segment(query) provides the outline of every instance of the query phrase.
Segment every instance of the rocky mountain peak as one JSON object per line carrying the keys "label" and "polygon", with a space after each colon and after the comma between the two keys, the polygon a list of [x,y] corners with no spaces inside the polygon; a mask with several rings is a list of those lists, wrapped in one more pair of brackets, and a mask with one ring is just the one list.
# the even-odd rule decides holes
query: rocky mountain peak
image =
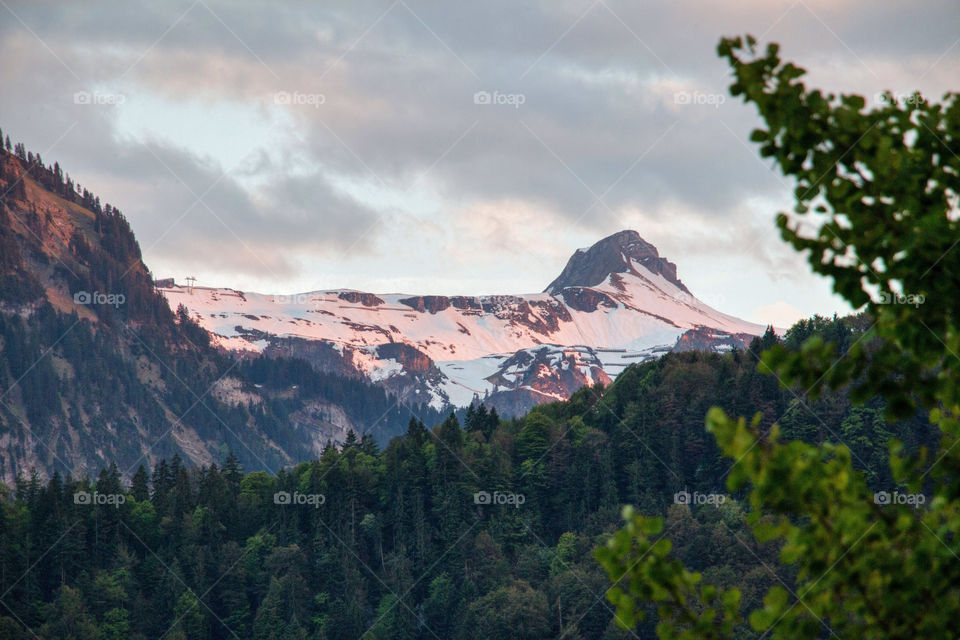
{"label": "rocky mountain peak", "polygon": [[676,265],[660,255],[656,247],[645,240],[635,230],[623,230],[599,241],[586,250],[580,249],[572,255],[561,274],[544,291],[554,295],[569,287],[591,287],[601,284],[610,274],[636,272],[634,261],[652,273],[662,276],[685,292],[690,293],[677,277]]}

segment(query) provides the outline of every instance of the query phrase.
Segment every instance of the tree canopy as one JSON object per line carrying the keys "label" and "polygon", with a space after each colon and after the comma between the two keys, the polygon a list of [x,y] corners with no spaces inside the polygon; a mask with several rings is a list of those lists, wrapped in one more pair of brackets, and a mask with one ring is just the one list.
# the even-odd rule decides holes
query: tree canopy
{"label": "tree canopy", "polygon": [[[767,591],[761,606],[744,613],[740,588],[715,586],[677,559],[659,518],[645,517],[630,507],[623,510],[626,526],[595,552],[614,584],[607,593],[622,626],[632,627],[652,609],[657,611],[660,638],[729,638],[740,634],[745,619],[753,630],[781,638],[881,638],[956,637],[960,632],[960,518],[959,377],[956,291],[960,290],[960,217],[956,206],[960,185],[960,100],[952,93],[933,103],[918,94],[902,101],[887,93],[879,106],[868,107],[863,96],[826,94],[803,85],[804,70],[780,59],[776,43],[759,52],[755,38],[722,39],[717,52],[731,64],[734,77],[730,92],[756,107],[765,125],[751,133],[761,152],[796,182],[794,211],[776,216],[783,238],[807,256],[812,271],[832,279],[834,290],[870,318],[870,326],[852,341],[827,339],[822,333],[806,337],[797,349],[781,343],[764,351],[758,366],[800,397],[816,398],[827,390],[848,388],[855,404],[882,397],[887,419],[904,418],[921,408],[940,432],[939,443],[907,453],[898,437],[889,439],[887,461],[893,483],[878,490],[858,461],[856,448],[837,432],[820,444],[789,438],[777,424],[767,429],[760,419],[733,418],[718,407],[706,413],[706,427],[731,463],[726,485],[731,492],[748,491],[747,522],[758,542],[777,544],[779,552],[778,582]],[[799,327],[787,340],[796,342],[809,327]]]}

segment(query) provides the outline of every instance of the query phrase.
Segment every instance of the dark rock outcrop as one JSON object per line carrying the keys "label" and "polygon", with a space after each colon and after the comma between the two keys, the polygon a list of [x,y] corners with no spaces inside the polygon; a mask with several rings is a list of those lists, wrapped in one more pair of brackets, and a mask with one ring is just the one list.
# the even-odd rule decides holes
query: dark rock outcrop
{"label": "dark rock outcrop", "polygon": [[619,305],[613,298],[601,292],[592,289],[577,286],[563,289],[559,294],[570,308],[585,312],[594,312],[600,305],[610,308],[615,308]]}
{"label": "dark rock outcrop", "polygon": [[354,304],[360,304],[368,307],[372,307],[384,304],[384,300],[383,300],[374,294],[355,291],[345,291],[338,294],[338,298]]}
{"label": "dark rock outcrop", "polygon": [[432,359],[414,346],[404,343],[389,343],[376,346],[376,353],[379,358],[384,359],[392,359],[401,364],[405,371],[416,372],[426,372],[436,368]]}
{"label": "dark rock outcrop", "polygon": [[755,336],[743,333],[724,333],[708,327],[696,327],[685,332],[680,336],[672,349],[673,352],[692,351],[722,351],[732,349],[746,350]]}
{"label": "dark rock outcrop", "polygon": [[579,347],[561,347],[546,345],[538,348],[519,351],[502,363],[498,372],[487,378],[498,390],[488,397],[496,399],[491,403],[506,415],[520,415],[539,403],[568,397],[582,387],[598,382],[608,385],[612,379],[603,371],[600,361],[591,349]]}
{"label": "dark rock outcrop", "polygon": [[660,256],[656,247],[643,239],[635,230],[624,230],[601,240],[586,250],[578,250],[569,260],[561,274],[546,288],[545,292],[556,295],[568,287],[592,287],[600,284],[611,274],[630,272],[635,271],[629,261],[635,260],[651,272],[662,276],[685,292],[689,292],[678,278],[675,264]]}
{"label": "dark rock outcrop", "polygon": [[417,296],[409,298],[400,299],[399,302],[419,312],[427,312],[435,314],[448,308],[451,306],[451,299],[445,296],[428,295],[426,296]]}

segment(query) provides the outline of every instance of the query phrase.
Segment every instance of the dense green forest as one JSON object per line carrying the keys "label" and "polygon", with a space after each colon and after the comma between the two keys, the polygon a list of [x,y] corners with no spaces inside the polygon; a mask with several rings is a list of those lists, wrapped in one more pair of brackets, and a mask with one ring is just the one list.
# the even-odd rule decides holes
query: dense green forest
{"label": "dense green forest", "polygon": [[[722,492],[729,465],[704,427],[704,415],[713,404],[732,412],[760,411],[763,426],[778,421],[789,435],[816,442],[836,436],[851,444],[854,462],[878,488],[890,485],[883,454],[889,437],[899,437],[910,449],[930,444],[935,435],[923,417],[887,424],[880,401],[852,407],[845,395],[827,394],[813,403],[758,372],[757,354],[779,341],[770,331],[747,351],[727,354],[679,353],[629,368],[609,389],[585,388],[565,402],[541,406],[522,419],[502,420],[481,406],[431,425],[412,419],[406,432],[380,451],[372,437],[352,438],[340,449],[327,447],[320,459],[272,474],[243,471],[233,455],[214,466],[190,469],[176,456],[148,471],[140,468],[128,486],[115,466],[90,479],[21,477],[3,496],[0,524],[0,637],[87,638],[632,638],[613,623],[613,608],[603,596],[610,583],[590,553],[619,525],[620,506],[630,503],[663,517],[677,557],[718,585],[739,587],[746,606],[759,606],[763,593],[783,577],[773,573],[779,546],[756,543],[744,521],[743,495],[723,495],[722,504],[675,504],[675,493],[712,494]],[[790,351],[815,334],[849,347],[868,326],[866,317],[801,321],[781,341]],[[247,364],[251,378],[283,385],[298,365]],[[637,627],[638,637],[653,637],[653,622]],[[758,635],[743,624],[738,632],[744,638]]]}

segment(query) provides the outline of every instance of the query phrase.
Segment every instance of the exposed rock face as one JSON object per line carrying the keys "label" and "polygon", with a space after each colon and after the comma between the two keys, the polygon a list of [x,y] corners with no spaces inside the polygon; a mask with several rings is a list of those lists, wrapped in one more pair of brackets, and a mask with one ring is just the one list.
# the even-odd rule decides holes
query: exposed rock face
{"label": "exposed rock face", "polygon": [[462,310],[474,310],[479,312],[482,311],[482,305],[476,297],[469,296],[455,296],[450,298],[450,301],[453,307]]}
{"label": "exposed rock face", "polygon": [[362,374],[351,360],[352,353],[337,349],[329,342],[290,337],[276,337],[258,332],[248,334],[248,339],[268,339],[269,345],[264,349],[263,354],[273,357],[297,357],[308,361],[319,371],[354,378],[361,378]]}
{"label": "exposed rock face", "polygon": [[684,291],[689,292],[678,278],[675,264],[660,256],[655,246],[645,241],[635,230],[624,230],[601,240],[586,250],[578,250],[569,260],[561,274],[546,288],[545,292],[555,295],[568,287],[591,287],[599,285],[611,274],[624,273],[636,273],[629,260],[634,259],[651,272],[660,275]]}
{"label": "exposed rock face", "polygon": [[679,337],[672,351],[676,352],[689,351],[717,351],[721,352],[736,349],[745,350],[756,336],[744,333],[727,333],[706,327],[698,327],[687,331]]}
{"label": "exposed rock face", "polygon": [[580,311],[589,312],[596,311],[601,305],[610,308],[617,308],[617,302],[608,295],[590,288],[577,286],[575,287],[567,287],[561,290],[558,295],[566,302],[569,307]]}
{"label": "exposed rock face", "polygon": [[5,198],[12,201],[22,202],[26,200],[26,185],[22,179],[23,175],[23,170],[20,162],[16,161],[12,155],[0,153],[0,182],[4,187],[2,192]]}
{"label": "exposed rock face", "polygon": [[505,416],[522,415],[538,404],[566,398],[584,386],[590,386],[596,383],[610,384],[611,379],[603,369],[602,363],[592,349],[585,347],[558,347],[551,344],[520,351],[503,362],[497,372],[487,378],[497,390],[484,399],[485,403],[496,408]]}
{"label": "exposed rock face", "polygon": [[357,291],[345,291],[338,294],[338,298],[354,304],[360,304],[364,306],[373,307],[384,304],[384,300],[374,294]]}
{"label": "exposed rock face", "polygon": [[487,407],[496,410],[501,417],[524,416],[534,406],[555,401],[554,397],[530,388],[521,388],[514,390],[497,391],[483,398],[483,404]]}
{"label": "exposed rock face", "polygon": [[403,343],[389,343],[380,345],[376,347],[376,353],[378,357],[385,360],[389,359],[397,362],[407,371],[421,373],[437,369],[432,359],[421,351],[411,345]]}
{"label": "exposed rock face", "polygon": [[[342,345],[323,340],[308,340],[303,338],[274,336],[255,331],[242,331],[243,338],[250,341],[264,340],[268,343],[262,354],[272,357],[293,357],[305,360],[318,371],[355,379],[373,379],[402,402],[410,404],[428,403],[433,399],[427,391],[439,383],[443,375],[431,358],[413,345],[397,342],[361,347]],[[376,376],[376,368],[383,364],[393,364],[402,375]]]}
{"label": "exposed rock face", "polygon": [[542,393],[559,397],[567,397],[582,386],[596,382],[609,384],[611,380],[603,370],[600,362],[592,351],[586,348],[566,348],[546,346],[519,351],[503,363],[499,371],[488,379],[499,387],[513,388],[526,387],[534,388]]}
{"label": "exposed rock face", "polygon": [[428,295],[426,296],[417,296],[408,298],[400,299],[399,302],[406,305],[419,312],[428,312],[431,314],[435,314],[448,308],[452,305],[450,298],[443,296]]}

